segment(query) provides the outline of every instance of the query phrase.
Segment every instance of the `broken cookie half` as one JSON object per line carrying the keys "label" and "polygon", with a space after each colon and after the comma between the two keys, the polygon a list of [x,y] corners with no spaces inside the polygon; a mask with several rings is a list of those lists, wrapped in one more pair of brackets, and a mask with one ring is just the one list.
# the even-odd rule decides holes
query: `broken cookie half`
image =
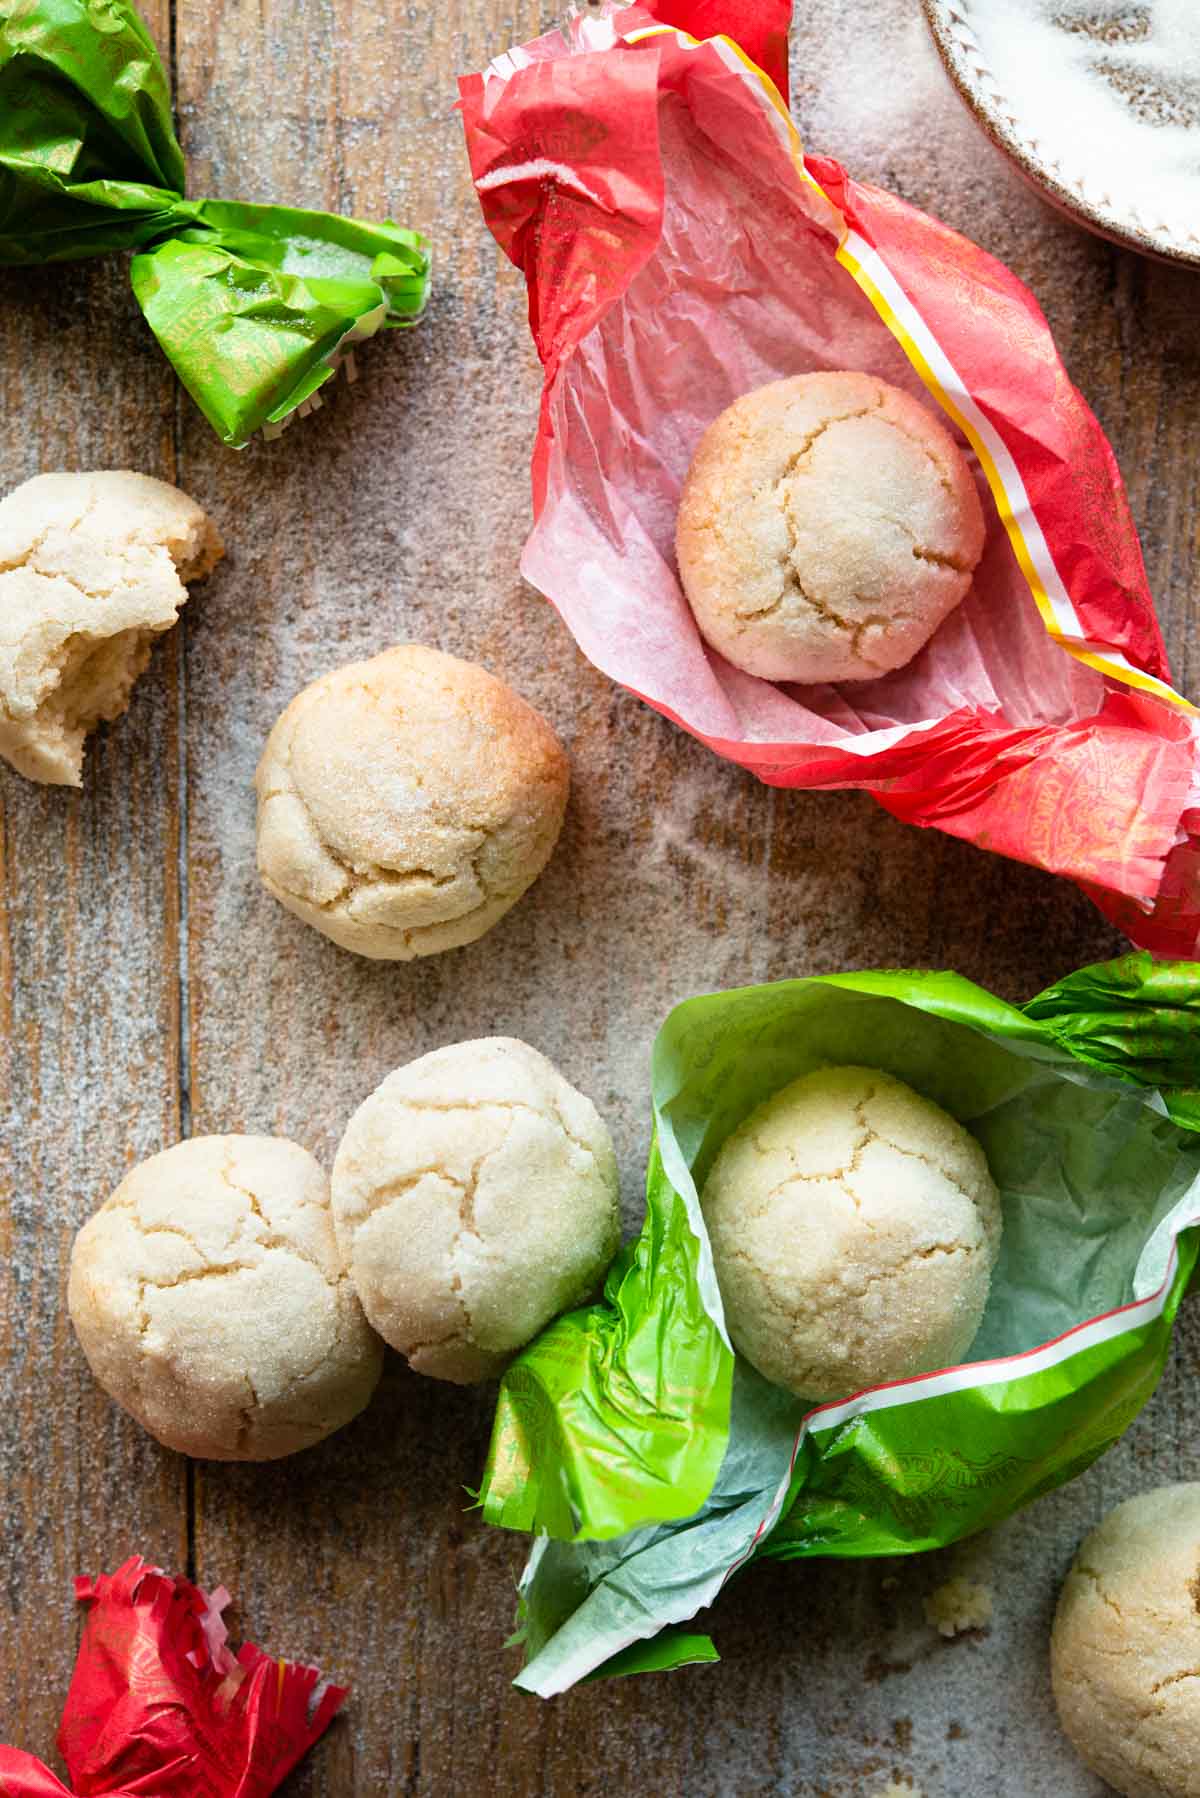
{"label": "broken cookie half", "polygon": [[129,470],[42,474],[23,484],[0,502],[0,755],[26,777],[42,783],[80,786],[85,736],[97,723],[117,718],[127,706],[133,685],[147,664],[154,638],[174,625],[190,582],[206,577],[224,552],[219,534],[201,507],[173,485]]}

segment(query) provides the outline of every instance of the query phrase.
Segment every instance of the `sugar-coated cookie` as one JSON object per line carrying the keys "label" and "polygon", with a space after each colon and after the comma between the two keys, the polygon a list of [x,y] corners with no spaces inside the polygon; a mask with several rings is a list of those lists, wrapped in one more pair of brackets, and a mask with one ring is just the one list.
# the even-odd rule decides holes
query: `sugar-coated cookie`
{"label": "sugar-coated cookie", "polygon": [[1001,1230],[1000,1201],[980,1145],[954,1118],[889,1074],[860,1067],[828,1067],[796,1079],[753,1112],[722,1145],[700,1194],[733,1345],[768,1379],[808,1399],[836,1399],[873,1385],[956,1363],[966,1354],[983,1317]]}
{"label": "sugar-coated cookie", "polygon": [[569,765],[556,736],[544,719],[508,686],[479,666],[413,643],[335,670],[303,689],[271,730],[258,770],[258,864],[265,886],[284,906],[339,945],[369,958],[404,960],[471,943],[496,924],[541,873],[560,833],[569,787]]}
{"label": "sugar-coated cookie", "polygon": [[491,1377],[555,1315],[586,1300],[597,1290],[619,1243],[617,1170],[609,1132],[591,1101],[569,1084],[543,1055],[516,1039],[493,1038],[442,1047],[397,1070],[382,1083],[353,1116],[337,1153],[332,1178],[334,1214],[341,1247],[371,1324],[421,1372],[460,1383]]}
{"label": "sugar-coated cookie", "polygon": [[927,408],[885,381],[860,372],[826,372],[791,377],[747,393],[717,417],[702,438],[684,486],[677,521],[677,558],[683,586],[703,638],[733,665],[769,680],[808,684],[872,679],[909,662],[966,594],[985,539],[983,513],[969,468],[952,436]]}
{"label": "sugar-coated cookie", "polygon": [[1180,1483],[1153,1489],[1116,1506],[1082,1542],[1060,1596],[1051,1640],[1051,1672],[1062,1727],[1086,1765],[1125,1798],[1194,1798],[1200,1790],[1200,1483]]}
{"label": "sugar-coated cookie", "polygon": [[383,1347],[366,1322],[335,1242],[327,1177],[307,1150],[283,1138],[231,1135],[187,1139],[137,1165],[78,1233],[71,1257],[68,1303],[75,1330],[93,1373],[107,1392],[163,1444],[191,1456],[224,1460],[269,1460],[310,1446],[351,1420],[368,1403],[381,1373]]}

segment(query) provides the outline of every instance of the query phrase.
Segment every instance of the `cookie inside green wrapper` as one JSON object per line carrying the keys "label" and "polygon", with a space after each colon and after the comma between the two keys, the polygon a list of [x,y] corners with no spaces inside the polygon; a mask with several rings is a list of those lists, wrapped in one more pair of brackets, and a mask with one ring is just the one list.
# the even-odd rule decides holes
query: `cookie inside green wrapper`
{"label": "cookie inside green wrapper", "polygon": [[357,340],[417,321],[426,304],[430,266],[424,239],[415,231],[321,212],[184,198],[185,162],[172,125],[168,78],[147,29],[129,0],[0,0],[0,264],[29,266],[133,249],[132,284],[142,310],[180,378],[225,443],[241,447],[260,429],[270,435],[310,402]]}
{"label": "cookie inside green wrapper", "polygon": [[[681,1629],[752,1558],[897,1555],[942,1546],[993,1524],[1082,1471],[1117,1439],[1155,1389],[1200,1243],[1200,967],[1134,955],[1077,972],[1019,1009],[952,973],[867,972],[787,981],[687,1000],[670,1014],[655,1044],[652,1069],[654,1124],[644,1229],[612,1266],[603,1303],[558,1319],[518,1357],[504,1378],[480,1500],[486,1520],[538,1535],[522,1583],[523,1687],[547,1696],[595,1674],[658,1670],[714,1657],[711,1642]],[[698,1194],[724,1142],[763,1101],[815,1067],[871,1066],[896,1076],[962,1123],[982,1146],[1003,1204],[1003,1235],[982,1325],[964,1363],[818,1406],[769,1383],[731,1349]]]}

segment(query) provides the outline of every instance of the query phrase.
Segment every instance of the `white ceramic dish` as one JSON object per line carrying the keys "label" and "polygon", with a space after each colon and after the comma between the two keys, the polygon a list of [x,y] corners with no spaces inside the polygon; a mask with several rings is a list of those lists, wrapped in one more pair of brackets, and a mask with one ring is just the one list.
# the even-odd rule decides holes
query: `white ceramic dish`
{"label": "white ceramic dish", "polygon": [[[1166,260],[1200,267],[1200,0],[1066,0],[1054,7],[1045,0],[921,0],[934,40],[959,93],[985,131],[1047,199],[1093,230],[1120,244]],[[1103,129],[1106,116],[1112,125],[1106,142]]]}

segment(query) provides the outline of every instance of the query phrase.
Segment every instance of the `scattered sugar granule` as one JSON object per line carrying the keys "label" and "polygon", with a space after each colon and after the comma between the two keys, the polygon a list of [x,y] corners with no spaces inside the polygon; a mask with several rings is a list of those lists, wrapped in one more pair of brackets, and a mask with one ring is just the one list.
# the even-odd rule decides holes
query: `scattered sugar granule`
{"label": "scattered sugar granule", "polygon": [[993,1596],[989,1587],[962,1577],[952,1577],[923,1600],[926,1621],[948,1639],[964,1631],[985,1627],[990,1622],[993,1612]]}

